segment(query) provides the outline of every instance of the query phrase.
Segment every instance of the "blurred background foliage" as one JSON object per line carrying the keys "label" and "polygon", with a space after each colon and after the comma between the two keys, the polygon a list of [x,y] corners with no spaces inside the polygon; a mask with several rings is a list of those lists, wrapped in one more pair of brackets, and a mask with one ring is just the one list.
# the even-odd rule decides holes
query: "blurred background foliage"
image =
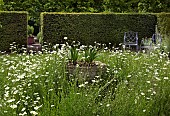
{"label": "blurred background foliage", "polygon": [[7,11],[28,11],[29,13],[29,24],[30,26],[34,26],[35,30],[34,34],[36,35],[38,32],[35,31],[39,29],[40,22],[39,24],[39,16],[41,12],[94,12],[92,13],[101,12],[108,12],[125,13],[129,12],[133,13],[145,13],[150,12],[154,13],[163,12],[170,12],[170,0],[0,0],[0,10]]}

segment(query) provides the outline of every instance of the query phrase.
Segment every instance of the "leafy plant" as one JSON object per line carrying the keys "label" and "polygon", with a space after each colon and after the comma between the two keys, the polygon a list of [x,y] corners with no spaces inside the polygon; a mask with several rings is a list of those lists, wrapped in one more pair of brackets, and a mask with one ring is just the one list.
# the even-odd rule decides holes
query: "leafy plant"
{"label": "leafy plant", "polygon": [[166,49],[165,47],[165,51],[170,53],[170,37],[166,36],[165,37],[165,42],[164,42]]}
{"label": "leafy plant", "polygon": [[77,58],[78,59],[79,52],[76,46],[74,45],[73,47],[72,45],[69,52],[71,53],[69,53],[70,57],[69,59],[73,62],[74,66],[77,62]]}
{"label": "leafy plant", "polygon": [[29,26],[28,24],[27,29],[28,36],[33,36],[34,28],[33,26]]}
{"label": "leafy plant", "polygon": [[39,43],[43,43],[43,37],[42,32],[40,32],[37,34],[37,38],[39,41]]}
{"label": "leafy plant", "polygon": [[90,47],[86,49],[85,52],[85,62],[90,63],[94,62],[93,61],[97,56],[97,49],[92,47]]}

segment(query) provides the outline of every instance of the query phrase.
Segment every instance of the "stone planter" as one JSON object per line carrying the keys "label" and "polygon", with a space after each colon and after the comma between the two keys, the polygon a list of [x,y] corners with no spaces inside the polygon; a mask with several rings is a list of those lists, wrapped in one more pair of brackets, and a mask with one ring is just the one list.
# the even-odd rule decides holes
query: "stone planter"
{"label": "stone planter", "polygon": [[71,64],[73,63],[68,63],[66,67],[68,72],[68,74],[69,74],[73,75],[77,77],[81,80],[89,81],[95,78],[95,76],[98,76],[104,74],[106,70],[106,64],[102,63],[98,61],[95,62],[91,63],[93,64],[89,64],[84,62],[79,62],[75,65]]}
{"label": "stone planter", "polygon": [[29,53],[31,50],[37,53],[39,52],[37,51],[42,51],[42,47],[41,44],[35,42],[35,38],[32,36],[31,36],[27,38],[27,52]]}

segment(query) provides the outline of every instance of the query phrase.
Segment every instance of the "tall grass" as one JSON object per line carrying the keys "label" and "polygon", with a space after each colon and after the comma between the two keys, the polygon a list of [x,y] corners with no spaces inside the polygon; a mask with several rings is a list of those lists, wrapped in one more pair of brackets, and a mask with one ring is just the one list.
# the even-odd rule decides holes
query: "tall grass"
{"label": "tall grass", "polygon": [[68,74],[66,67],[68,61],[67,57],[68,53],[64,47],[55,51],[49,51],[45,49],[43,54],[22,54],[0,55],[0,62],[0,116],[32,115],[45,116],[124,116],[128,115],[141,116],[155,116],[159,115],[166,116],[170,115],[170,80],[169,82],[170,74],[170,62],[165,53],[161,54],[158,52],[150,52],[149,54],[137,53],[127,51],[123,51],[115,49],[111,51],[105,49],[98,52],[98,57],[94,60],[97,60],[107,64],[107,69],[104,75],[96,75],[91,83],[85,81],[80,83],[75,75]]}

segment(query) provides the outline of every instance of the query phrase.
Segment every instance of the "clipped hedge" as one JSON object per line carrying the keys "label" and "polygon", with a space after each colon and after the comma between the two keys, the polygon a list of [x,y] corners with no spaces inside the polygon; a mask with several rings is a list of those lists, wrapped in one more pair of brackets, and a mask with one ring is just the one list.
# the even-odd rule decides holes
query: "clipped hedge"
{"label": "clipped hedge", "polygon": [[158,27],[158,28],[160,32],[163,36],[165,38],[170,37],[170,13],[159,13],[158,15],[157,13]]}
{"label": "clipped hedge", "polygon": [[27,12],[8,11],[2,11],[4,12],[0,12],[0,41],[1,39],[0,44],[0,51],[9,51],[10,45],[13,42],[15,42],[20,45],[26,45],[27,39],[26,40],[27,36]]}
{"label": "clipped hedge", "polygon": [[128,14],[130,13],[125,14],[121,13],[117,14],[111,13],[62,13],[48,13],[46,12],[41,14],[41,30],[43,34],[44,40],[44,41],[49,42],[54,44],[63,42],[63,39],[66,35],[71,41],[73,40],[77,40],[81,42],[83,44],[93,44],[95,41],[100,43],[104,43],[108,44],[110,42],[114,45],[118,45],[118,44],[123,42],[124,32],[129,31],[134,31],[138,32],[139,38],[140,40],[144,37],[151,37],[152,35],[155,31],[155,26],[157,23],[157,19],[155,15],[153,14]]}

